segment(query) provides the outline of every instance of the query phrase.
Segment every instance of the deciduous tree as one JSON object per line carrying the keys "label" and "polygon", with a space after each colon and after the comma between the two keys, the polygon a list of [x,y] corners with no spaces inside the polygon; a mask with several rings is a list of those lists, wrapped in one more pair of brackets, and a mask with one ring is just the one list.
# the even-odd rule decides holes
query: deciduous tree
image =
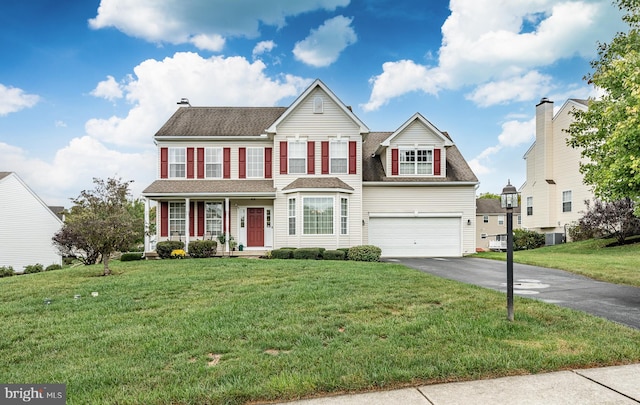
{"label": "deciduous tree", "polygon": [[618,7],[626,13],[623,19],[631,27],[627,33],[618,33],[609,44],[598,44],[598,59],[592,62],[594,72],[586,76],[586,80],[605,91],[604,95],[599,99],[590,100],[588,111],[575,111],[575,121],[568,130],[569,134],[568,145],[582,149],[582,156],[589,160],[580,167],[585,183],[593,186],[595,194],[598,198],[608,201],[614,201],[629,198],[637,202],[640,198],[640,14],[640,0],[617,0]]}
{"label": "deciduous tree", "polygon": [[129,199],[129,187],[130,181],[124,183],[121,179],[109,178],[108,180],[94,179],[95,189],[82,191],[78,197],[72,200],[74,205],[67,216],[62,229],[54,236],[53,241],[61,251],[81,250],[87,252],[98,252],[103,264],[103,275],[111,274],[108,264],[111,254],[117,251],[128,249],[135,241],[140,239],[144,231],[142,220],[132,207],[135,203]]}

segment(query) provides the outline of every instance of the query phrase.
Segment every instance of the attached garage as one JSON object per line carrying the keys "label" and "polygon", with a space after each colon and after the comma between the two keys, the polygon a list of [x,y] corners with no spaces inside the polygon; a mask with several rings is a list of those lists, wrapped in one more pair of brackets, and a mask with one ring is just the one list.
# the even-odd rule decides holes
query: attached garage
{"label": "attached garage", "polygon": [[369,244],[382,248],[382,257],[458,257],[462,255],[461,219],[458,215],[454,217],[420,217],[406,215],[408,216],[370,216],[369,220],[368,235]]}

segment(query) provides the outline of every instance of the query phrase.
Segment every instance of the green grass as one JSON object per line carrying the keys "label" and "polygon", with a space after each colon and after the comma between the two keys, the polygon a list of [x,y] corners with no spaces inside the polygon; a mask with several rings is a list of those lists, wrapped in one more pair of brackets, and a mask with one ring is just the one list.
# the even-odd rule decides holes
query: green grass
{"label": "green grass", "polygon": [[[431,276],[396,264],[284,260],[224,259],[220,258],[113,263],[114,276],[100,277],[100,265],[0,279],[0,316],[3,322],[0,334],[0,381],[7,383],[67,383],[68,404],[238,404],[253,401],[286,400],[329,393],[383,389],[439,382],[474,379],[575,368],[640,362],[640,331],[546,303],[516,297],[516,321],[507,322],[504,294]],[[51,298],[51,305],[45,305],[42,299]]]}
{"label": "green grass", "polygon": [[[595,239],[579,242],[568,243],[531,250],[519,251],[514,252],[514,261],[520,263],[564,270],[583,275],[597,280],[640,287],[640,237],[634,237],[629,240],[637,242],[620,246],[606,246],[615,242],[615,239]],[[479,252],[476,257],[502,260],[506,260],[506,253],[502,252]]]}

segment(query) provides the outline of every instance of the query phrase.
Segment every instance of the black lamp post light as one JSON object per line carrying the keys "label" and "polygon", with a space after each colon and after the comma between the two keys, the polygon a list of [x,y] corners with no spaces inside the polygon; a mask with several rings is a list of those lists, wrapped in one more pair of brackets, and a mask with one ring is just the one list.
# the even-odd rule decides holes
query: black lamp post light
{"label": "black lamp post light", "polygon": [[507,318],[510,322],[514,320],[513,295],[513,214],[513,208],[517,208],[518,204],[518,193],[516,188],[510,184],[510,180],[508,180],[508,184],[503,188],[501,196],[501,207],[506,209],[507,213],[507,296]]}

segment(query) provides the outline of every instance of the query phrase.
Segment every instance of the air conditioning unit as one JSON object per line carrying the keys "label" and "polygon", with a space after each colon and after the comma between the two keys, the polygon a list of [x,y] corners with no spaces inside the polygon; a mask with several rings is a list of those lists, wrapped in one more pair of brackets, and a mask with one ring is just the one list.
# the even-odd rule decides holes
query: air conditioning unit
{"label": "air conditioning unit", "polygon": [[563,233],[546,233],[545,236],[545,245],[548,246],[553,245],[560,244],[565,242]]}

